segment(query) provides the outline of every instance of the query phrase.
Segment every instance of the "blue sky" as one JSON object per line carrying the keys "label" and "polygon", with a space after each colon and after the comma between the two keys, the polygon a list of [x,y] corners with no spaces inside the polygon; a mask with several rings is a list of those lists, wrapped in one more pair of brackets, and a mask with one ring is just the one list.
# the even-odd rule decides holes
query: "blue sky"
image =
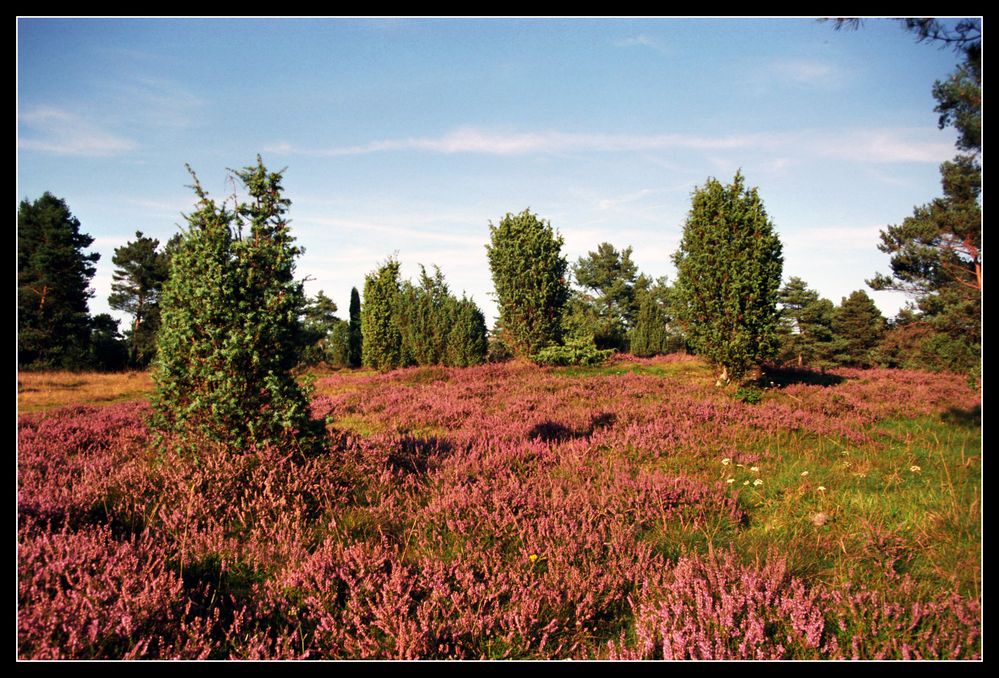
{"label": "blue sky", "polygon": [[529,208],[561,232],[570,262],[606,241],[620,249],[630,245],[641,272],[674,278],[670,256],[678,246],[692,191],[710,176],[728,183],[740,167],[749,185],[757,187],[784,245],[784,277],[799,276],[836,304],[853,290],[865,288],[886,315],[894,315],[906,297],[867,290],[864,279],[888,270],[888,257],[876,249],[879,231],[940,194],[938,165],[955,154],[953,130],[938,130],[931,87],[950,73],[959,58],[952,51],[918,43],[895,22],[869,19],[859,31],[840,31],[811,19],[312,19],[304,20],[24,19],[18,19],[18,201],[49,191],[66,200],[101,254],[90,311],[108,312],[113,250],[133,238],[136,229],[164,241],[177,231],[194,201],[184,163],[189,163],[214,198],[232,193],[225,169],[251,165],[259,152],[270,169],[284,168],[293,234],[306,250],[297,265],[311,295],[322,288],[346,314],[351,286],[363,290],[364,275],[396,253],[405,277],[416,278],[419,264],[440,266],[453,291],[471,294],[491,323],[496,313],[485,249],[489,223]]}

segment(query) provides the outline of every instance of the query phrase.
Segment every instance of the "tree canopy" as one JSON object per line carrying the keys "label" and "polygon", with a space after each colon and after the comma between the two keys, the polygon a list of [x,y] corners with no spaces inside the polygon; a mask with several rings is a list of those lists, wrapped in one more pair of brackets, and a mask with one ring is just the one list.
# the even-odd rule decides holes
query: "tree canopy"
{"label": "tree canopy", "polygon": [[299,361],[303,340],[301,316],[306,303],[302,282],[295,279],[295,260],[303,251],[294,245],[285,214],[291,202],[283,196],[282,172],[269,172],[258,155],[257,164],[230,174],[245,190],[249,198],[230,207],[211,200],[194,175],[194,189],[199,199],[196,211],[187,217],[188,228],[171,260],[171,273],[162,295],[162,319],[155,370],[154,425],[162,432],[180,434],[182,441],[210,439],[239,450],[249,444],[285,443],[298,450],[311,449],[323,435],[321,422],[311,420],[307,395],[298,385],[291,371]]}
{"label": "tree canopy", "polygon": [[946,365],[974,373],[980,371],[981,319],[981,299],[983,284],[982,222],[981,25],[980,19],[964,19],[946,23],[930,18],[904,20],[904,27],[915,34],[918,41],[952,47],[963,59],[948,79],[935,82],[933,90],[940,129],[951,126],[958,132],[957,153],[954,159],[940,165],[942,196],[914,209],[912,215],[882,231],[879,249],[890,256],[891,274],[877,274],[866,282],[875,290],[898,290],[913,296],[921,315],[902,324],[926,323],[927,331],[902,330],[908,342],[918,336],[921,343],[920,354],[930,356],[939,351],[939,355],[928,360],[927,365]]}
{"label": "tree canopy", "polygon": [[159,240],[144,236],[141,231],[136,231],[136,239],[115,250],[112,260],[116,267],[112,275],[112,292],[108,299],[109,306],[113,309],[123,311],[134,318],[128,332],[129,362],[136,367],[143,367],[149,364],[155,354],[156,338],[160,323],[159,297],[169,273],[169,254],[159,249]]}
{"label": "tree canopy", "polygon": [[676,285],[676,311],[695,350],[721,368],[720,383],[739,377],[775,355],[778,344],[777,330],[778,324],[777,294],[780,286],[783,261],[781,244],[755,187],[747,190],[741,170],[727,187],[713,177],[694,191],[680,246],[673,257],[678,273]]}
{"label": "tree canopy", "polygon": [[18,363],[20,367],[78,369],[87,365],[89,360],[90,323],[88,301],[94,294],[88,286],[96,271],[95,264],[101,255],[83,251],[93,243],[94,238],[81,232],[81,223],[72,213],[64,200],[46,192],[32,203],[25,199],[20,203],[17,219],[18,305]]}
{"label": "tree canopy", "polygon": [[561,252],[564,241],[549,223],[526,210],[516,215],[507,213],[498,225],[489,224],[490,242],[486,247],[500,315],[498,323],[502,341],[518,356],[530,356],[547,346],[560,343],[562,336],[562,318],[570,291],[566,276],[568,262]]}

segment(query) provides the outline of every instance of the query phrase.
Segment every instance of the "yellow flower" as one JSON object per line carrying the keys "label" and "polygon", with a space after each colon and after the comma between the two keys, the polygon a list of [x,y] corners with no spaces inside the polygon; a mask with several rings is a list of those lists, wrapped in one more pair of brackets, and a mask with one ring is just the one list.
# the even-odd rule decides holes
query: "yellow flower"
{"label": "yellow flower", "polygon": [[530,554],[528,558],[532,564],[536,562],[539,558],[537,554]]}

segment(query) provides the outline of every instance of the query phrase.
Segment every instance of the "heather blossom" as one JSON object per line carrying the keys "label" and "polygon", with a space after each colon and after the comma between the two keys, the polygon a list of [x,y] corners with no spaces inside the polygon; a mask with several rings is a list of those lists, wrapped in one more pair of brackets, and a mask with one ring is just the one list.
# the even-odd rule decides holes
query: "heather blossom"
{"label": "heather blossom", "polygon": [[[232,451],[204,442],[195,461],[169,446],[151,451],[144,403],[68,408],[19,417],[17,425],[18,578],[17,651],[19,659],[134,658],[176,659],[685,658],[978,658],[982,612],[975,596],[954,590],[932,594],[902,573],[884,591],[796,576],[791,562],[776,551],[753,558],[714,546],[713,556],[687,546],[705,533],[736,541],[753,517],[732,477],[678,472],[673,455],[697,455],[710,466],[719,449],[757,469],[776,460],[767,442],[793,425],[800,433],[866,444],[874,423],[888,417],[920,416],[974,403],[976,395],[953,376],[853,370],[835,390],[846,405],[831,403],[827,388],[796,384],[751,409],[701,385],[640,373],[575,377],[516,363],[466,368],[405,369],[383,374],[340,373],[319,381],[312,415],[332,417],[323,454],[301,457],[270,447]],[[649,360],[625,358],[624,366],[693,365],[690,355]],[[824,532],[839,521],[823,517]]]}

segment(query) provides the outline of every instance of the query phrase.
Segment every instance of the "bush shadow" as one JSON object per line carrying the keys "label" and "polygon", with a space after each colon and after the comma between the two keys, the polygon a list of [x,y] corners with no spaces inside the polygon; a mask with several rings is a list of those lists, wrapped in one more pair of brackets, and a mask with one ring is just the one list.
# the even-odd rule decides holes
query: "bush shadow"
{"label": "bush shadow", "polygon": [[940,415],[943,422],[969,428],[981,427],[981,405],[979,404],[969,408],[951,407]]}
{"label": "bush shadow", "polygon": [[557,442],[589,437],[597,430],[610,427],[616,422],[616,415],[609,412],[601,412],[591,416],[589,426],[581,429],[572,428],[558,422],[548,420],[537,424],[528,431],[527,438],[541,441],[547,443]]}
{"label": "bush shadow", "polygon": [[844,382],[846,378],[832,373],[824,372],[798,367],[768,365],[764,367],[762,375],[751,383],[761,388],[765,388],[773,386],[780,387],[797,384],[801,384],[826,387],[840,384]]}

